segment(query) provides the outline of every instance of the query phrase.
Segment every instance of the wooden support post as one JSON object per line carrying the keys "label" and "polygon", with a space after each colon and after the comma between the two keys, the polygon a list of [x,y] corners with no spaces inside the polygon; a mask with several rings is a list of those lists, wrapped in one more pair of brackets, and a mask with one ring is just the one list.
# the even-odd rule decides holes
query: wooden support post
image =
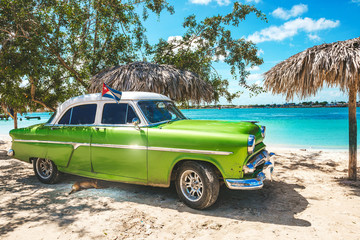
{"label": "wooden support post", "polygon": [[356,112],[356,108],[357,86],[357,82],[356,80],[353,87],[349,89],[349,102],[348,106],[349,110],[349,157],[348,176],[351,181],[352,180],[356,181],[357,177],[357,127]]}
{"label": "wooden support post", "polygon": [[14,129],[17,129],[18,127],[17,114],[16,110],[15,112],[14,110],[14,120],[13,118],[14,122]]}

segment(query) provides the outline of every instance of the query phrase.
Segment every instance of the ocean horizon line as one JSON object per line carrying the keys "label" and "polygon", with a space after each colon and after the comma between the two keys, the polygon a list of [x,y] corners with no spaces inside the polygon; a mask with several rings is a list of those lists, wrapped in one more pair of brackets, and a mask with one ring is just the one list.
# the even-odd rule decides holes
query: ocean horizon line
{"label": "ocean horizon line", "polygon": [[[225,108],[221,110],[215,109],[181,109],[182,113],[187,117],[194,120],[216,120],[237,122],[240,121],[256,121],[258,125],[262,125],[266,126],[266,136],[264,142],[270,146],[282,147],[298,149],[302,148],[309,149],[334,149],[345,150],[348,146],[348,109],[341,107],[328,108],[323,108]],[[32,117],[40,117],[40,120],[34,119],[18,121],[19,127],[23,127],[46,122],[50,116],[49,112],[33,112],[25,115]],[[7,136],[9,132],[13,127],[13,120],[4,121],[0,119],[0,135]],[[358,128],[358,134],[360,134],[360,128]],[[360,146],[360,140],[358,145]]]}

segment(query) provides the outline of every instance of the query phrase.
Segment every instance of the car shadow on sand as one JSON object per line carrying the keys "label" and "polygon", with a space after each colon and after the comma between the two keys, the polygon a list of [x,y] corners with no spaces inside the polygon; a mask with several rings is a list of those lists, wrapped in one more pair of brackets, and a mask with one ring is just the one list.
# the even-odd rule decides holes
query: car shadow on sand
{"label": "car shadow on sand", "polygon": [[[40,225],[42,221],[57,223],[59,227],[65,227],[73,223],[79,218],[79,213],[100,213],[108,211],[117,211],[103,197],[112,199],[112,202],[130,202],[144,204],[151,206],[176,210],[180,212],[188,212],[193,214],[226,218],[241,221],[248,221],[293,226],[301,226],[306,227],[311,226],[310,222],[295,217],[295,215],[304,211],[308,205],[308,201],[295,190],[304,187],[300,185],[290,184],[278,181],[268,182],[263,189],[252,191],[238,191],[230,190],[223,186],[216,204],[208,209],[200,211],[189,208],[178,199],[173,183],[170,188],[160,188],[102,181],[98,181],[101,189],[88,189],[68,195],[74,182],[83,180],[87,178],[64,174],[59,184],[49,185],[40,183],[33,174],[29,165],[18,161],[10,160],[12,164],[0,166],[0,211],[6,223],[0,225],[0,236],[10,232],[24,224]],[[86,234],[85,228],[80,234]]]}
{"label": "car shadow on sand", "polygon": [[[55,222],[61,227],[65,227],[72,223],[77,219],[76,215],[83,211],[88,211],[92,213],[112,210],[108,205],[99,201],[95,204],[88,199],[80,198],[72,201],[66,194],[71,186],[70,184],[62,184],[48,185],[40,183],[29,168],[29,165],[15,160],[9,160],[9,164],[0,166],[0,210],[2,220],[0,224],[0,236],[13,231],[15,229],[27,223],[31,223],[33,227],[41,226],[41,221],[50,222]],[[75,176],[71,176],[65,181],[79,180],[80,178]],[[83,230],[79,233],[83,234],[87,232]],[[93,197],[96,198],[96,193]]]}

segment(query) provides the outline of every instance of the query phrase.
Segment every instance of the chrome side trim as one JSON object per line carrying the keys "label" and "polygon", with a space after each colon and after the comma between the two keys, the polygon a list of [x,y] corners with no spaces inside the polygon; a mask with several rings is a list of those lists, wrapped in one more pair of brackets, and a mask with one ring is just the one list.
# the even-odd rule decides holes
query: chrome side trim
{"label": "chrome side trim", "polygon": [[125,145],[105,144],[91,144],[91,146],[98,147],[116,148],[125,149],[135,149],[142,150],[159,151],[174,152],[193,153],[201,154],[214,155],[227,155],[234,154],[231,152],[214,151],[202,150],[184,149],[174,148],[154,147],[150,147],[134,145]]}
{"label": "chrome side trim", "polygon": [[98,144],[94,143],[96,144],[91,144],[91,146],[96,147],[114,148],[125,149],[144,150],[148,149],[147,148],[146,146],[130,145],[123,145],[107,144]]}
{"label": "chrome side trim", "polygon": [[67,142],[55,141],[33,140],[26,140],[16,139],[13,141],[17,142],[21,142],[42,143],[47,143],[58,144],[73,145],[74,149],[76,149],[81,146],[85,146],[104,147],[109,148],[130,149],[144,150],[159,151],[173,152],[194,153],[199,154],[214,155],[228,155],[233,154],[233,152],[217,151],[204,150],[186,149],[174,148],[154,147],[150,147],[134,145],[129,145],[107,144],[99,144],[95,143],[93,144],[85,143]]}
{"label": "chrome side trim", "polygon": [[58,144],[71,145],[76,149],[81,146],[90,146],[90,144],[88,143],[84,143],[70,142],[54,141],[37,140],[27,140],[15,139],[14,142],[22,142],[39,143],[43,143]]}
{"label": "chrome side trim", "polygon": [[161,151],[176,152],[193,153],[211,155],[228,155],[233,154],[233,152],[217,151],[204,150],[186,149],[173,148],[155,147],[150,147],[147,149],[154,151]]}
{"label": "chrome side trim", "polygon": [[90,146],[90,144],[84,143],[73,143],[71,144],[75,147],[73,148],[76,149],[81,146]]}

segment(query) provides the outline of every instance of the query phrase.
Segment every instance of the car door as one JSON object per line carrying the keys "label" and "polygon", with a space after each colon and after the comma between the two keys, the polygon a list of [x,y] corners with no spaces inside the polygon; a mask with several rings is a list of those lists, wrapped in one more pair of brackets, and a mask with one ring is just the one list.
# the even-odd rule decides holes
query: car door
{"label": "car door", "polygon": [[92,126],[94,125],[97,108],[97,103],[92,103],[90,104],[85,104],[74,106],[65,111],[58,122],[53,126],[50,127],[49,134],[49,142],[52,143],[48,151],[48,158],[54,161],[59,166],[66,167],[69,172],[77,173],[86,172],[91,172],[90,145],[91,134],[93,130]]}
{"label": "car door", "polygon": [[99,125],[94,128],[91,145],[91,158],[93,170],[96,173],[116,175],[116,179],[122,178],[123,181],[147,183],[147,133],[146,129],[136,129],[132,123],[133,119],[138,117],[133,107],[130,103],[104,103]]}

